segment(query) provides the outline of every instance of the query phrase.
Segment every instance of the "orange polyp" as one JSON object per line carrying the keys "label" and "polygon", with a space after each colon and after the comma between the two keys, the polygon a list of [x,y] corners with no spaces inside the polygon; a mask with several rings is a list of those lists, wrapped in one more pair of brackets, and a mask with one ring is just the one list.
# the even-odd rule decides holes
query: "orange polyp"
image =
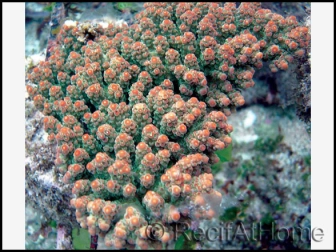
{"label": "orange polyp", "polygon": [[167,175],[163,174],[161,177],[161,181],[164,182],[165,182],[169,181],[169,177]]}
{"label": "orange polyp", "polygon": [[224,141],[225,143],[230,144],[232,142],[232,138],[228,136],[225,136]]}
{"label": "orange polyp", "polygon": [[88,75],[92,76],[94,73],[92,69],[88,69],[87,72]]}
{"label": "orange polyp", "polygon": [[158,199],[153,197],[150,202],[152,206],[157,206],[159,202],[159,200]]}
{"label": "orange polyp", "polygon": [[116,84],[111,84],[111,88],[113,91],[117,91],[118,89],[118,85]]}
{"label": "orange polyp", "polygon": [[[115,229],[115,236],[119,238],[124,238],[122,237],[126,236],[126,232],[123,230],[119,228],[120,229]],[[120,241],[116,239],[114,242],[115,247],[122,248],[122,246],[121,241]]]}
{"label": "orange polyp", "polygon": [[76,189],[80,189],[82,186],[81,181],[76,181],[74,186]]}
{"label": "orange polyp", "polygon": [[61,128],[60,132],[65,135],[68,135],[69,134],[68,129],[69,128],[64,127],[62,128]]}
{"label": "orange polyp", "polygon": [[216,144],[217,149],[222,149],[226,146],[225,145],[222,141],[218,141]]}
{"label": "orange polyp", "polygon": [[131,193],[133,191],[131,187],[129,186],[127,186],[125,190],[127,193]]}
{"label": "orange polyp", "polygon": [[157,64],[159,60],[158,59],[157,57],[152,57],[151,62],[153,64]]}
{"label": "orange polyp", "polygon": [[129,79],[131,76],[128,72],[125,72],[123,73],[124,79]]}
{"label": "orange polyp", "polygon": [[193,122],[195,120],[195,116],[192,114],[187,114],[185,117],[187,121]]}
{"label": "orange polyp", "polygon": [[192,60],[193,59],[193,55],[192,54],[188,54],[184,57],[188,60]]}
{"label": "orange polyp", "polygon": [[209,106],[211,107],[215,107],[216,105],[216,101],[212,98],[211,97],[208,101]]}
{"label": "orange polyp", "polygon": [[67,145],[65,144],[63,144],[62,147],[63,152],[67,152],[69,149]]}
{"label": "orange polyp", "polygon": [[73,169],[76,173],[79,172],[81,167],[79,166],[81,165],[75,164],[73,167]]}
{"label": "orange polyp", "polygon": [[148,72],[144,71],[140,73],[141,77],[143,78],[147,78],[148,76]]}
{"label": "orange polyp", "polygon": [[217,126],[216,123],[212,122],[211,121],[208,125],[208,126],[210,129],[211,130],[215,130]]}
{"label": "orange polyp", "polygon": [[103,100],[102,103],[103,106],[107,107],[109,103],[109,101],[107,100]]}
{"label": "orange polyp", "polygon": [[147,146],[144,142],[140,142],[137,146],[138,149],[141,150],[145,150]]}
{"label": "orange polyp", "polygon": [[[70,117],[68,116],[66,116],[63,118],[64,122],[68,123],[70,121]],[[62,105],[61,104],[61,106],[62,106]]]}
{"label": "orange polyp", "polygon": [[126,133],[121,133],[118,138],[119,138],[119,140],[123,141],[127,141],[128,139],[127,135],[128,136]]}
{"label": "orange polyp", "polygon": [[169,141],[168,137],[165,135],[160,135],[157,140],[157,141],[161,143],[165,143]]}
{"label": "orange polyp", "polygon": [[246,48],[245,53],[249,55],[252,54],[253,51],[252,48]]}
{"label": "orange polyp", "polygon": [[297,43],[293,42],[292,41],[289,45],[290,48],[292,49],[296,49],[297,47]]}
{"label": "orange polyp", "polygon": [[96,111],[92,114],[92,118],[94,119],[98,119],[99,117],[99,113],[100,112]]}
{"label": "orange polyp", "polygon": [[202,132],[204,137],[209,137],[210,135],[210,131],[208,129],[204,129]]}
{"label": "orange polyp", "polygon": [[[188,182],[189,181],[191,180],[191,175],[186,173],[186,174],[183,175],[184,181]],[[189,185],[184,185],[187,186]]]}
{"label": "orange polyp", "polygon": [[[75,204],[75,206],[78,210],[78,208],[82,208],[84,205],[83,201],[80,199],[76,199]],[[77,185],[77,182],[76,183]]]}
{"label": "orange polyp", "polygon": [[90,119],[91,115],[90,113],[85,113],[84,116],[85,119]]}
{"label": "orange polyp", "polygon": [[102,222],[99,222],[99,226],[100,230],[104,231],[108,231],[110,227],[110,225],[104,221],[100,221]]}
{"label": "orange polyp", "polygon": [[307,33],[309,31],[308,27],[302,27],[301,30],[303,33]]}
{"label": "orange polyp", "polygon": [[109,107],[111,110],[116,110],[117,108],[117,104],[113,103],[111,103]]}
{"label": "orange polyp", "polygon": [[204,186],[207,187],[207,188],[212,186],[212,181],[207,179],[204,181]]}
{"label": "orange polyp", "polygon": [[172,189],[173,194],[175,195],[179,195],[181,191],[181,188],[178,186],[173,186]]}
{"label": "orange polyp", "polygon": [[188,193],[187,194],[191,192],[191,186],[189,185],[184,185],[184,193]]}
{"label": "orange polyp", "polygon": [[166,86],[168,86],[172,83],[170,81],[166,79],[164,82],[165,87]]}
{"label": "orange polyp", "polygon": [[215,52],[210,48],[208,48],[205,50],[205,54],[210,55],[211,55]]}
{"label": "orange polyp", "polygon": [[198,147],[200,143],[197,139],[194,138],[190,140],[190,145],[194,148]]}
{"label": "orange polyp", "polygon": [[191,81],[193,79],[193,75],[191,73],[187,73],[186,75],[186,79],[189,81]]}
{"label": "orange polyp", "polygon": [[157,68],[155,68],[154,71],[154,75],[156,75],[160,74],[160,70]]}
{"label": "orange polyp", "polygon": [[126,215],[129,217],[135,214],[134,213],[134,212],[132,207],[127,207],[126,210]]}
{"label": "orange polyp", "polygon": [[174,213],[170,213],[172,214],[170,215],[172,220],[176,222],[180,219],[180,213],[176,211],[172,212]]}
{"label": "orange polyp", "polygon": [[108,205],[103,208],[103,212],[107,215],[111,214],[112,212],[112,207]]}
{"label": "orange polyp", "polygon": [[117,156],[121,157],[122,158],[128,157],[127,156],[128,153],[124,150],[120,150],[117,154]]}
{"label": "orange polyp", "polygon": [[154,161],[155,157],[156,156],[152,153],[149,153],[145,155],[144,159],[150,162]]}
{"label": "orange polyp", "polygon": [[171,24],[171,20],[167,19],[166,18],[163,22],[164,25],[168,25]]}
{"label": "orange polyp", "polygon": [[113,181],[111,180],[110,179],[107,183],[107,187],[111,190],[113,189],[115,185]]}
{"label": "orange polyp", "polygon": [[93,84],[92,87],[91,85],[89,89],[90,91],[91,92],[95,92],[96,90],[95,86]]}
{"label": "orange polyp", "polygon": [[94,167],[92,163],[91,162],[87,164],[86,167],[89,171],[93,171],[94,169]]}
{"label": "orange polyp", "polygon": [[180,72],[183,70],[183,66],[182,65],[178,65],[175,67],[175,71]]}
{"label": "orange polyp", "polygon": [[195,201],[194,199],[195,204],[201,206],[205,205],[205,201],[203,197],[199,195],[198,195],[195,197]]}
{"label": "orange polyp", "polygon": [[53,93],[57,91],[57,87],[56,86],[52,86],[50,89],[51,92]]}
{"label": "orange polyp", "polygon": [[[94,202],[92,205],[92,210],[95,214],[96,213],[100,210],[100,206],[98,202]],[[93,217],[94,223],[95,221],[95,217]]]}
{"label": "orange polyp", "polygon": [[98,189],[99,185],[99,184],[98,180],[95,180],[91,182],[91,185],[92,189]]}
{"label": "orange polyp", "polygon": [[123,168],[124,164],[124,162],[120,160],[119,160],[115,161],[115,162],[113,166],[118,169],[119,169],[119,170]]}
{"label": "orange polyp", "polygon": [[279,47],[275,45],[274,44],[271,48],[272,53],[275,54],[279,52]]}
{"label": "orange polyp", "polygon": [[80,101],[76,101],[74,104],[75,107],[78,108],[80,107],[81,103]]}
{"label": "orange polyp", "polygon": [[178,143],[174,143],[171,148],[172,151],[175,152],[179,151],[180,149],[180,145]]}
{"label": "orange polyp", "polygon": [[187,132],[187,128],[184,124],[180,124],[178,128],[179,131],[183,134]]}
{"label": "orange polyp", "polygon": [[83,138],[84,142],[85,141],[89,140],[90,137],[89,134],[84,134],[82,138]]}
{"label": "orange polyp", "polygon": [[141,42],[138,41],[134,43],[133,46],[136,47],[140,47],[141,46]]}
{"label": "orange polyp", "polygon": [[245,75],[245,78],[248,80],[252,79],[253,75],[252,72],[248,71]]}
{"label": "orange polyp", "polygon": [[139,218],[136,216],[134,216],[131,218],[131,222],[133,226],[138,226],[139,224]]}
{"label": "orange polyp", "polygon": [[199,147],[199,151],[204,152],[206,150],[206,146],[203,144],[202,143]]}
{"label": "orange polyp", "polygon": [[[229,29],[229,24],[225,23],[223,26],[224,29],[227,30]],[[207,37],[209,36],[204,37],[207,39],[205,40],[209,40]]]}
{"label": "orange polyp", "polygon": [[62,100],[62,102],[61,100],[59,104],[61,107],[65,107],[66,106],[66,102]]}
{"label": "orange polyp", "polygon": [[77,56],[78,55],[74,52],[71,52],[70,54],[71,58],[75,59]]}
{"label": "orange polyp", "polygon": [[130,168],[131,167],[128,166],[124,167],[123,172],[125,174],[129,174],[130,172]]}
{"label": "orange polyp", "polygon": [[263,55],[263,53],[259,52],[258,52],[255,57],[258,59],[262,59]]}
{"label": "orange polyp", "polygon": [[287,62],[283,61],[280,62],[281,69],[286,70],[288,69],[288,65]]}
{"label": "orange polyp", "polygon": [[298,50],[295,52],[295,56],[296,55],[300,57],[302,57],[305,53],[306,52],[302,49]]}
{"label": "orange polyp", "polygon": [[95,158],[98,163],[101,163],[103,161],[103,157],[102,156],[97,154],[96,158]]}
{"label": "orange polyp", "polygon": [[76,149],[74,153],[75,158],[76,157],[80,156],[82,152],[81,151],[80,149]]}
{"label": "orange polyp", "polygon": [[169,49],[167,53],[170,54],[172,54],[176,51],[173,49]]}
{"label": "orange polyp", "polygon": [[135,89],[131,91],[131,95],[132,94],[136,96],[139,95],[139,91],[136,89]]}

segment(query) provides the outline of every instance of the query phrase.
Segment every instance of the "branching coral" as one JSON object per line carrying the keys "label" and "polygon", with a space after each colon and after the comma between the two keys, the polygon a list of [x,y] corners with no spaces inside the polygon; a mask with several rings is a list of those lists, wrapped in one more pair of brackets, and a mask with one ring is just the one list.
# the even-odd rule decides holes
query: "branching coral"
{"label": "branching coral", "polygon": [[[73,197],[71,204],[76,210],[77,221],[93,235],[100,234],[105,237],[105,245],[116,247],[159,248],[173,240],[170,224],[178,222],[213,218],[217,213],[222,194],[212,188],[214,182],[210,166],[218,162],[215,152],[230,146],[233,127],[227,123],[227,118],[236,107],[245,104],[240,90],[254,86],[253,77],[256,70],[262,68],[262,61],[270,61],[271,71],[286,70],[296,59],[304,56],[310,41],[307,27],[300,27],[294,16],[285,18],[266,9],[261,9],[259,3],[243,3],[237,8],[235,3],[170,3],[145,3],[145,10],[136,15],[137,22],[129,27],[106,22],[91,23],[65,22],[57,38],[57,45],[50,48],[50,58],[41,63],[27,76],[31,82],[27,90],[36,107],[46,115],[43,122],[50,141],[56,141],[58,146],[55,163],[58,171],[63,173],[63,183],[73,183]],[[157,222],[163,227],[157,240],[150,239],[149,234]]]}

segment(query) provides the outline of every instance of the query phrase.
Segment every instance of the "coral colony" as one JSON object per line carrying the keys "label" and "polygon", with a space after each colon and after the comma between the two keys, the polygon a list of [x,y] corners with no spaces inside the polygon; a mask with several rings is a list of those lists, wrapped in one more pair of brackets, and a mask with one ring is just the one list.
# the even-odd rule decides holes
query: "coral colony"
{"label": "coral colony", "polygon": [[[57,37],[57,43],[50,50],[50,57],[38,64],[28,76],[30,83],[27,90],[35,105],[45,116],[43,122],[49,141],[57,143],[56,169],[63,174],[63,183],[73,183],[71,206],[75,209],[77,220],[82,228],[87,228],[90,234],[104,237],[106,245],[118,248],[159,248],[173,240],[171,224],[181,221],[190,222],[204,219],[208,220],[217,215],[222,194],[213,189],[214,180],[210,167],[219,161],[215,151],[228,147],[231,143],[230,134],[234,129],[226,120],[236,107],[245,105],[240,90],[254,86],[253,75],[267,60],[272,71],[286,70],[289,64],[306,55],[310,39],[308,27],[299,26],[295,16],[285,17],[260,7],[260,3],[241,3],[237,8],[235,3],[145,3],[143,11],[136,15],[136,22],[131,25],[117,25],[111,22],[65,22]],[[160,223],[163,228],[157,240],[149,239],[148,232],[154,223]]]}

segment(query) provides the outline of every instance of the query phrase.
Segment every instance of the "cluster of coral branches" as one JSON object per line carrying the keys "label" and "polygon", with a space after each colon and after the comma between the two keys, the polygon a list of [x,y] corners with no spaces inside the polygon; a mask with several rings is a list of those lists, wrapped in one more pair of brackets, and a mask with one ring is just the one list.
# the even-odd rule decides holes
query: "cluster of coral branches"
{"label": "cluster of coral branches", "polygon": [[[57,37],[57,44],[50,49],[50,58],[38,64],[28,76],[31,84],[27,86],[27,90],[35,105],[44,115],[44,127],[49,141],[57,142],[57,156],[55,163],[59,172],[63,174],[63,183],[73,183],[73,199],[70,204],[76,209],[76,220],[93,235],[99,234],[104,237],[106,245],[115,247],[158,248],[172,241],[174,236],[170,227],[172,223],[213,218],[217,214],[222,195],[212,187],[214,182],[210,166],[220,161],[214,152],[223,149],[231,144],[230,132],[234,129],[226,119],[236,107],[245,104],[240,90],[254,86],[253,77],[256,69],[260,69],[265,61],[269,61],[272,71],[286,70],[289,64],[304,56],[310,39],[307,27],[300,27],[294,16],[285,18],[266,9],[261,9],[259,3],[241,3],[238,8],[235,3],[146,3],[142,12],[136,15],[136,23],[130,26],[103,21],[82,23],[67,21],[62,27]],[[160,223],[162,230],[156,230],[157,241],[149,238],[153,223]]]}

